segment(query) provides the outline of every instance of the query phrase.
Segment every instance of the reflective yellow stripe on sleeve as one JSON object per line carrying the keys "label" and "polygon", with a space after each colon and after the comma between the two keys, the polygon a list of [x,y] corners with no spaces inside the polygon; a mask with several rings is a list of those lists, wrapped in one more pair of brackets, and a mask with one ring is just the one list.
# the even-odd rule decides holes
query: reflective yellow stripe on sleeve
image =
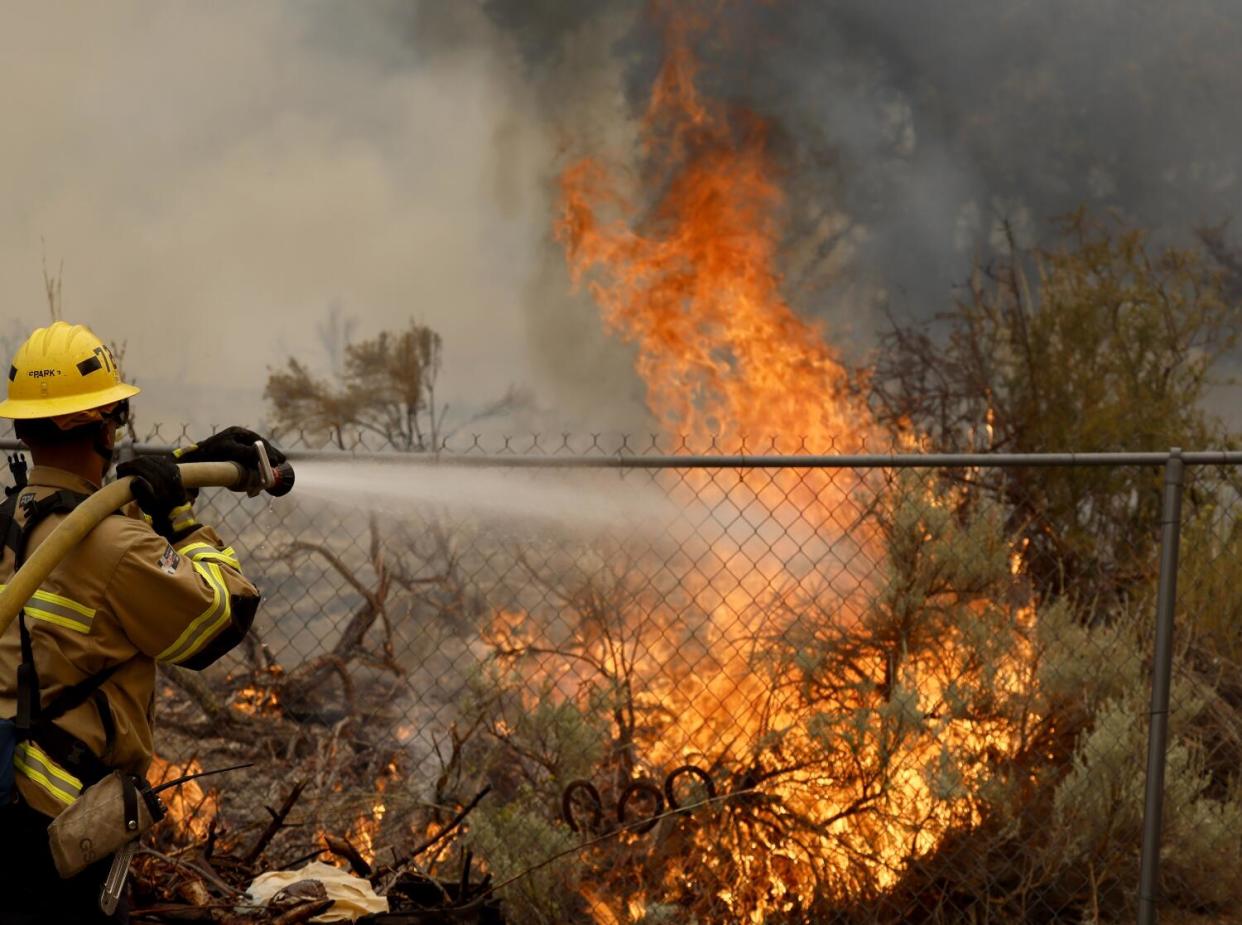
{"label": "reflective yellow stripe on sleeve", "polygon": [[170,646],[157,656],[158,661],[177,663],[183,662],[197,653],[231,621],[231,607],[230,598],[219,565],[214,562],[192,561],[193,567],[207,581],[213,592],[213,600],[208,609],[191,623]]}
{"label": "reflective yellow stripe on sleeve", "polygon": [[219,562],[229,566],[235,570],[241,572],[240,562],[233,547],[227,547],[222,550],[203,542],[195,542],[184,545],[175,551],[194,562],[205,561]]}
{"label": "reflective yellow stripe on sleeve", "polygon": [[191,504],[187,502],[186,504],[174,508],[169,511],[169,519],[172,529],[178,532],[186,530],[198,524],[193,512]]}
{"label": "reflective yellow stripe on sleeve", "polygon": [[[90,632],[96,610],[66,597],[39,589],[32,596],[24,608],[29,617],[85,634]],[[5,585],[0,584],[0,593],[5,589]]]}
{"label": "reflective yellow stripe on sleeve", "polygon": [[58,765],[35,743],[27,741],[18,743],[14,755],[14,765],[19,772],[39,786],[59,802],[68,805],[79,797],[83,789],[81,781]]}

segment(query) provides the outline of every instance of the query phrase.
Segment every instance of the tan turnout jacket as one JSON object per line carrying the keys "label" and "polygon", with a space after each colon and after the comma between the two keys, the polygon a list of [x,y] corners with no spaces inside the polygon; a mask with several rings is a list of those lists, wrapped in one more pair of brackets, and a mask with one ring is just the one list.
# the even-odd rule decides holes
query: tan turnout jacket
{"label": "tan turnout jacket", "polygon": [[[200,525],[173,547],[140,517],[119,515],[109,516],[60,563],[25,607],[44,705],[66,687],[115,665],[120,666],[100,688],[104,697],[91,699],[65,714],[56,724],[82,741],[105,765],[139,775],[146,773],[152,754],[152,720],[157,660],[201,670],[238,643],[249,628],[260,597],[255,587],[243,576],[234,550],[225,546],[212,528]],[[84,784],[35,742],[19,744],[16,762],[18,790],[31,807],[53,817],[78,796]],[[17,619],[0,639],[0,717],[16,714],[16,678],[21,656]],[[98,487],[73,474],[47,467],[34,467],[22,495],[33,494],[36,500],[62,489],[89,495]],[[33,531],[27,557],[64,517],[53,513]],[[14,572],[13,552],[5,546],[0,561],[0,584],[6,583]],[[25,521],[19,502],[16,518]]]}

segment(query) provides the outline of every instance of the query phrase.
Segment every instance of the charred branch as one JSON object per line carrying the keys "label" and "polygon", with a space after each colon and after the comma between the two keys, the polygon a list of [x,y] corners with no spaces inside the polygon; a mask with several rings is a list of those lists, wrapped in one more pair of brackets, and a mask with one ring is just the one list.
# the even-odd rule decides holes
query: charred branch
{"label": "charred branch", "polygon": [[270,822],[260,835],[252,847],[241,860],[246,864],[252,864],[259,858],[275,836],[282,828],[289,814],[305,789],[306,781],[298,781],[294,785],[278,811],[267,808],[272,817]]}
{"label": "charred branch", "polygon": [[365,879],[369,879],[372,873],[371,865],[348,839],[325,833],[324,838],[328,851],[346,861],[354,872]]}

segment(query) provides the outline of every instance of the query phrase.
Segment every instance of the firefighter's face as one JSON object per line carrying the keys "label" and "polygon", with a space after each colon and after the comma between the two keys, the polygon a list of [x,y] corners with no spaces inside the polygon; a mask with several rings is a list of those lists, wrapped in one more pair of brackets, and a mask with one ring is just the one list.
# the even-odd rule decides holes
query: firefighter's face
{"label": "firefighter's face", "polygon": [[109,470],[115,459],[116,436],[118,431],[128,423],[129,417],[129,400],[124,400],[102,410],[102,427],[100,436],[101,448],[108,451],[109,457],[105,471]]}
{"label": "firefighter's face", "polygon": [[128,399],[95,408],[62,416],[53,417],[52,421],[62,430],[67,431],[95,423],[102,423],[113,436],[118,428],[125,426],[129,418],[129,404]]}

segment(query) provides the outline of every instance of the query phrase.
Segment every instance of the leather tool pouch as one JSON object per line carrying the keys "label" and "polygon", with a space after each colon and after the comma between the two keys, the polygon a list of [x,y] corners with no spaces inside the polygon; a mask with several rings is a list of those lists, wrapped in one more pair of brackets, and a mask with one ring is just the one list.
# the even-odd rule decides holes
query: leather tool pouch
{"label": "leather tool pouch", "polygon": [[164,817],[165,807],[144,781],[116,770],[84,791],[79,798],[53,820],[48,829],[51,848],[56,867],[62,879],[72,877],[92,864],[113,854],[127,843],[138,838]]}

